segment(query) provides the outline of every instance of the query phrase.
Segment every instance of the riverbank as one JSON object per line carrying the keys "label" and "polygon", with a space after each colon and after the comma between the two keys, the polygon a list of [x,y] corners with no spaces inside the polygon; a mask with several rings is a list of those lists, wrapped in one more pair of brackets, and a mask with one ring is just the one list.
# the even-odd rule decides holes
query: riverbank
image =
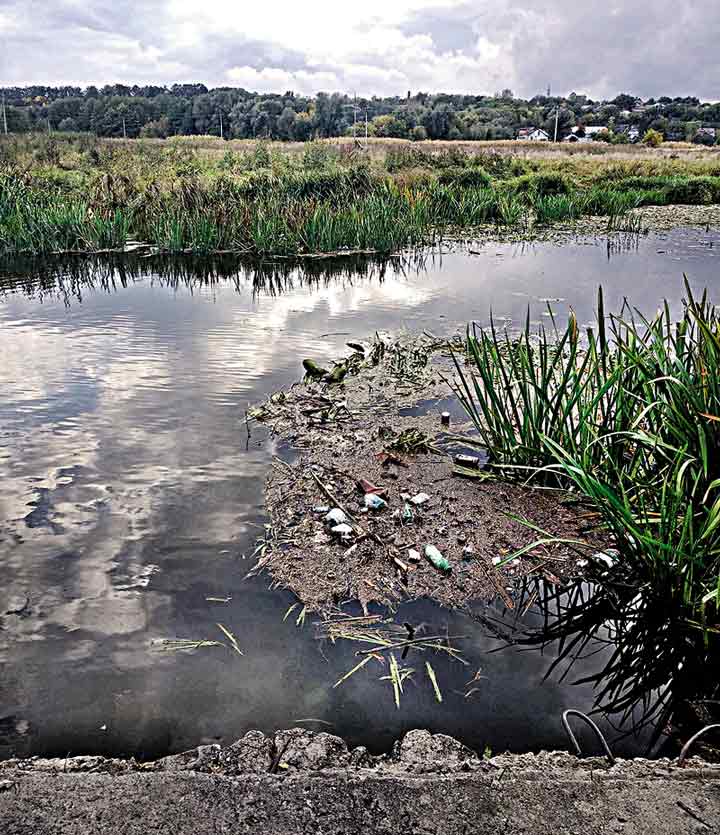
{"label": "riverbank", "polygon": [[295,729],[269,736],[253,730],[228,749],[210,745],[150,764],[90,757],[0,762],[0,822],[6,835],[73,835],[162,833],[201,835],[220,832],[295,835],[315,833],[386,835],[400,831],[439,833],[529,832],[550,835],[560,832],[624,833],[674,835],[679,832],[714,832],[720,815],[720,769],[693,757],[683,769],[676,761],[619,760],[612,767],[603,759],[580,759],[560,752],[481,758],[451,738],[418,730],[409,732],[387,757],[370,757],[362,748],[349,751],[341,738]]}

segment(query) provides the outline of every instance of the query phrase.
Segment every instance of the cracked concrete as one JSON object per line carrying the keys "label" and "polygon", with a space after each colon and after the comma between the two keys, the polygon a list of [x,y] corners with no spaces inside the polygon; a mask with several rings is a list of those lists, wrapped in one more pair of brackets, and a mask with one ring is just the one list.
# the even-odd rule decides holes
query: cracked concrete
{"label": "cracked concrete", "polygon": [[679,833],[720,833],[720,767],[692,758],[684,769],[671,760],[624,760],[611,767],[603,758],[579,759],[561,752],[481,758],[451,737],[419,730],[409,732],[387,756],[373,757],[362,747],[349,751],[342,738],[294,728],[268,736],[252,730],[230,747],[204,746],[148,764],[94,757],[16,760],[0,763],[0,832],[4,835],[65,835],[167,833],[174,835],[234,835],[242,833],[334,835],[500,833],[604,835],[608,833],[668,835]]}

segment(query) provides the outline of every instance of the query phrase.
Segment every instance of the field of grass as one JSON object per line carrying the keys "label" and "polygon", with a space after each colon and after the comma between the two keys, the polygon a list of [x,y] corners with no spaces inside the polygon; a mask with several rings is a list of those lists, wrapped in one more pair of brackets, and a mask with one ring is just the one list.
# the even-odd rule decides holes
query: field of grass
{"label": "field of grass", "polygon": [[[580,654],[590,639],[613,639],[614,651],[598,678],[601,706],[613,712],[631,713],[639,708],[666,719],[675,708],[690,700],[717,700],[720,693],[717,671],[720,660],[720,313],[706,296],[694,299],[687,284],[683,316],[675,322],[666,303],[651,321],[626,306],[619,314],[606,317],[600,293],[596,325],[582,335],[572,314],[567,324],[533,332],[528,324],[520,335],[469,329],[463,354],[457,356],[457,393],[479,431],[492,466],[511,477],[572,491],[618,556],[616,560],[597,562],[577,544],[579,554],[589,561],[589,579],[597,591],[543,637],[564,638],[571,655]],[[537,548],[553,540],[553,531],[538,531]]]}
{"label": "field of grass", "polygon": [[492,225],[520,229],[593,215],[607,216],[612,222],[637,206],[720,203],[720,154],[690,149],[673,155],[641,149],[622,157],[613,151],[594,154],[528,149],[525,143],[417,143],[379,140],[365,146],[345,141],[292,145],[240,142],[198,137],[159,141],[100,140],[87,135],[25,135],[0,139],[0,253],[94,252],[122,248],[130,242],[140,242],[168,252],[233,252],[294,257],[311,254],[366,251],[387,253],[437,242],[450,235]]}

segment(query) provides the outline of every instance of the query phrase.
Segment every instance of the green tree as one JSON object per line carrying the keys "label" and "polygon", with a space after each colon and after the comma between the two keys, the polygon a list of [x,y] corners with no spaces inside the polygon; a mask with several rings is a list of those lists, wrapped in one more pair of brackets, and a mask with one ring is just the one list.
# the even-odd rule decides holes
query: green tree
{"label": "green tree", "polygon": [[658,147],[663,141],[663,137],[660,132],[650,128],[645,133],[642,140],[642,143],[649,147]]}
{"label": "green tree", "polygon": [[280,139],[291,140],[294,138],[294,130],[296,119],[295,111],[290,107],[285,107],[282,112],[277,121],[277,132]]}

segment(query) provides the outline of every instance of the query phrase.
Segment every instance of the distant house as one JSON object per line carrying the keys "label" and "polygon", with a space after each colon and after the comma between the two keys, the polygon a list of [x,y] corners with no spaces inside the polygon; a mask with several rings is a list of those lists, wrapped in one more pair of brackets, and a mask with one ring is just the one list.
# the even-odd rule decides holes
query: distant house
{"label": "distant house", "polygon": [[570,142],[585,143],[593,141],[599,134],[608,130],[606,126],[592,126],[581,128],[579,126],[571,127],[571,133],[564,138],[562,142]]}
{"label": "distant house", "polygon": [[519,128],[517,136],[517,140],[528,141],[549,141],[549,134],[541,128],[529,127],[527,128]]}
{"label": "distant house", "polygon": [[703,126],[698,129],[696,133],[696,137],[704,137],[713,139],[716,139],[717,131],[715,127]]}
{"label": "distant house", "polygon": [[629,142],[633,143],[638,141],[640,135],[638,127],[633,125],[629,125],[626,123],[617,123],[614,128],[614,133],[617,135],[624,135]]}

